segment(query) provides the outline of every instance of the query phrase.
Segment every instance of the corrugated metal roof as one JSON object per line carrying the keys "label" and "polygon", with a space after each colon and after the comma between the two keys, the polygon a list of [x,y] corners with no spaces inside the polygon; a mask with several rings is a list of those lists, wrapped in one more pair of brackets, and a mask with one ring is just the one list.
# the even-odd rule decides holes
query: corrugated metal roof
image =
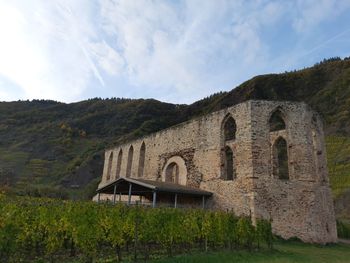
{"label": "corrugated metal roof", "polygon": [[197,188],[190,187],[177,184],[165,182],[151,180],[135,178],[128,178],[122,177],[100,188],[95,192],[100,193],[106,193],[110,194],[114,192],[114,187],[116,184],[117,192],[119,194],[118,187],[120,191],[120,189],[124,188],[122,192],[125,192],[125,185],[127,182],[127,186],[130,182],[133,186],[134,185],[138,186],[138,188],[145,188],[151,191],[163,192],[166,193],[176,193],[190,195],[207,196],[211,196],[212,194],[211,192],[207,191]]}

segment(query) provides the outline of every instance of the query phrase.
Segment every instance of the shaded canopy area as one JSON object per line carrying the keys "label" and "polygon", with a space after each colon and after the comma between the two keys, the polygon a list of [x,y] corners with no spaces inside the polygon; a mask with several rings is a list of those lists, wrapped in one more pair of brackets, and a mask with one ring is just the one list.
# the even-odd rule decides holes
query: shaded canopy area
{"label": "shaded canopy area", "polygon": [[128,204],[132,203],[131,202],[131,196],[140,196],[144,197],[149,200],[152,200],[153,207],[155,207],[157,200],[161,201],[174,202],[174,206],[177,207],[177,201],[178,197],[184,198],[188,201],[193,203],[201,201],[204,209],[205,203],[205,199],[213,194],[212,193],[204,190],[181,185],[172,183],[142,179],[128,178],[122,177],[96,190],[98,196],[101,194],[106,194],[113,195],[113,202],[116,202],[116,195],[128,195]]}

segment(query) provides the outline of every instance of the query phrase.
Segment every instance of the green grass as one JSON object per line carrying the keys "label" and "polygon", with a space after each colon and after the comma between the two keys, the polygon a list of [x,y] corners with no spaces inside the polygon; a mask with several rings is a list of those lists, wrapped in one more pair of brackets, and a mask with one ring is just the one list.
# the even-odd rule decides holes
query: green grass
{"label": "green grass", "polygon": [[272,251],[258,251],[249,253],[248,251],[222,252],[205,253],[179,256],[155,261],[157,263],[214,263],[218,262],[222,263],[237,262],[243,262],[248,263],[252,262],[265,263],[275,263],[279,262],[288,263],[314,263],[343,263],[350,262],[350,245],[346,245],[342,244],[326,246],[320,246],[305,244],[298,242],[280,242],[275,245],[275,249]]}

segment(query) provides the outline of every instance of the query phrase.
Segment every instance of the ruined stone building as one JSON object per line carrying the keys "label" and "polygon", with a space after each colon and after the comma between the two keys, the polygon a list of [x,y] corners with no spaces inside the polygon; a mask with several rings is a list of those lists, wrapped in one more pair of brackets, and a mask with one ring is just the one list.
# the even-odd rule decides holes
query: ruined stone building
{"label": "ruined stone building", "polygon": [[319,116],[305,103],[296,102],[251,100],[180,124],[169,128],[106,150],[102,179],[97,190],[98,198],[110,196],[114,202],[123,195],[128,197],[128,202],[134,202],[136,196],[141,197],[140,201],[154,206],[169,202],[175,206],[198,204],[210,209],[233,210],[236,215],[251,216],[253,223],[256,218],[272,219],[273,232],[284,238],[298,237],[304,241],[320,243],[336,242],[337,238],[333,203],[329,184],[322,122]]}

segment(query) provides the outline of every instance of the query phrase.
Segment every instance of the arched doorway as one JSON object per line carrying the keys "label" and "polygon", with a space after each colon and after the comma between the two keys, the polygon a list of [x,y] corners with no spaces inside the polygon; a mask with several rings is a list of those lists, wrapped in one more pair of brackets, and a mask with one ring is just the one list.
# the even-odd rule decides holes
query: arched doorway
{"label": "arched doorway", "polygon": [[163,169],[162,174],[162,180],[165,182],[169,182],[176,183],[182,185],[186,185],[187,183],[187,168],[184,159],[180,156],[174,156],[170,158],[169,158],[166,163]]}
{"label": "arched doorway", "polygon": [[179,167],[176,162],[172,162],[166,167],[165,174],[165,182],[169,182],[178,184],[179,182]]}

